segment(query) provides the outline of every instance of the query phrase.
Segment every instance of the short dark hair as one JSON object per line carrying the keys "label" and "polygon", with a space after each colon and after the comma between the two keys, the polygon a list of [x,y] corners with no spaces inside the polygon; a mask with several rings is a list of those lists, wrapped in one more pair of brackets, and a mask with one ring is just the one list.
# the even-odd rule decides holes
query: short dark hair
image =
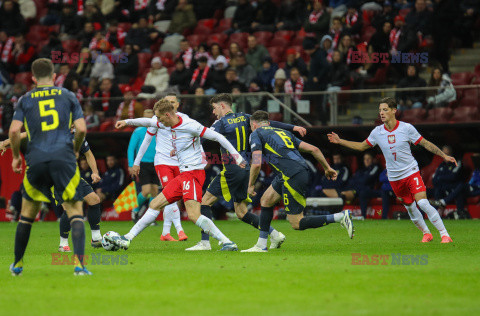
{"label": "short dark hair", "polygon": [[386,97],[381,99],[379,104],[385,103],[387,104],[389,108],[393,109],[397,109],[397,101],[392,97]]}
{"label": "short dark hair", "polygon": [[231,107],[233,102],[233,100],[231,94],[226,93],[222,93],[215,96],[210,100],[210,104],[213,105],[214,103],[218,103],[222,102],[226,104]]}
{"label": "short dark hair", "polygon": [[43,78],[52,77],[54,70],[53,64],[51,60],[46,58],[40,58],[35,60],[32,64],[31,69],[32,72],[34,77],[38,80],[38,79]]}
{"label": "short dark hair", "polygon": [[259,110],[258,110],[251,115],[250,119],[251,121],[260,122],[268,122],[269,120],[269,116],[268,112],[263,111]]}

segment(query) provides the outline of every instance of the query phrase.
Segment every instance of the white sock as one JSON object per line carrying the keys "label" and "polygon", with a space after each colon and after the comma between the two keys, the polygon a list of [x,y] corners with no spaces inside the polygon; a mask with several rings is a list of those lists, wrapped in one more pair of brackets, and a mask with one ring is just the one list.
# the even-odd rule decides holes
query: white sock
{"label": "white sock", "polygon": [[60,237],[60,246],[63,247],[68,246],[68,238],[66,238]]}
{"label": "white sock", "polygon": [[97,241],[102,239],[102,236],[100,230],[92,230],[91,232],[92,236],[92,240]]}
{"label": "white sock", "polygon": [[414,201],[410,206],[406,205],[404,205],[407,210],[410,217],[412,221],[416,226],[417,228],[421,230],[423,234],[429,234],[430,232],[425,222],[421,213],[418,209]]}
{"label": "white sock", "polygon": [[449,236],[449,235],[437,210],[431,205],[427,199],[423,199],[419,201],[418,200],[418,205],[427,215],[431,223],[436,227],[439,232],[441,236]]}
{"label": "white sock", "polygon": [[128,239],[131,240],[147,227],[153,222],[155,221],[158,216],[160,212],[151,208],[149,208],[142,217],[131,229],[129,233],[124,236]]}
{"label": "white sock", "polygon": [[174,213],[174,208],[171,206],[173,205],[177,206],[175,202],[174,204],[172,204],[165,206],[163,213],[163,217],[164,219],[162,235],[164,236],[170,233],[171,229],[173,215]]}
{"label": "white sock", "polygon": [[183,228],[181,224],[181,212],[175,202],[175,209],[174,211],[172,220],[174,225],[177,232],[183,231]]}
{"label": "white sock", "polygon": [[333,214],[334,218],[334,221],[337,223],[341,221],[341,219],[346,215],[342,212],[337,212],[339,213],[335,213]]}
{"label": "white sock", "polygon": [[227,243],[231,243],[231,242],[215,225],[210,219],[205,216],[201,215],[198,219],[195,224],[199,227],[203,229],[206,233],[224,244]]}
{"label": "white sock", "polygon": [[259,238],[256,245],[260,248],[263,249],[267,248],[267,238],[265,238],[259,237]]}

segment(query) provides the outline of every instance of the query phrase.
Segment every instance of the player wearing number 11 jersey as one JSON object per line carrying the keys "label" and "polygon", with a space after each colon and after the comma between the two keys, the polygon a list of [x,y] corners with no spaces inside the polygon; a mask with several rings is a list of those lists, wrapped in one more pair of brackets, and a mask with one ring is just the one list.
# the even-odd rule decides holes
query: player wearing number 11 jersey
{"label": "player wearing number 11 jersey", "polygon": [[354,142],[340,139],[338,135],[334,133],[328,134],[329,141],[356,150],[362,151],[378,145],[382,151],[386,161],[387,172],[388,178],[394,192],[403,203],[408,212],[411,219],[418,228],[423,232],[424,236],[421,242],[427,242],[432,241],[433,237],[416,205],[427,214],[432,224],[437,228],[440,233],[442,243],[447,243],[452,242],[440,216],[435,208],[431,206],[427,198],[425,185],[420,174],[418,165],[411,152],[410,148],[410,144],[418,145],[422,146],[431,152],[441,157],[448,162],[457,163],[454,158],[445,154],[436,146],[422,137],[415,128],[410,124],[396,120],[395,115],[397,108],[397,103],[394,98],[388,97],[381,99],[379,107],[379,111],[381,119],[384,124],[376,127],[365,141],[361,142]]}

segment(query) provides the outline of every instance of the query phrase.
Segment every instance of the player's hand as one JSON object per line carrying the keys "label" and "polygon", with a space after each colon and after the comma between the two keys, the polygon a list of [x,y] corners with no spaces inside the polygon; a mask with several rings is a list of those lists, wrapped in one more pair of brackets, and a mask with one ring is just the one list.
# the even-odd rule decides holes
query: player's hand
{"label": "player's hand", "polygon": [[129,172],[131,176],[138,176],[140,171],[140,166],[134,165],[133,167],[129,168]]}
{"label": "player's hand", "polygon": [[255,187],[253,186],[249,186],[248,189],[248,194],[251,196],[256,196],[257,193],[255,191]]}
{"label": "player's hand", "polygon": [[91,175],[93,185],[94,184],[100,182],[101,178],[98,173],[92,173]]}
{"label": "player's hand", "polygon": [[21,173],[22,171],[22,159],[20,156],[16,158],[14,157],[12,161],[12,168],[15,173]]}
{"label": "player's hand", "polygon": [[79,152],[75,152],[75,156],[78,161],[79,156]]}
{"label": "player's hand", "polygon": [[172,149],[170,153],[170,157],[174,157],[176,154],[176,150],[174,149]]}
{"label": "player's hand", "polygon": [[5,146],[4,141],[1,141],[0,144],[0,152],[2,156],[3,156],[7,149],[7,146]]}
{"label": "player's hand", "polygon": [[123,120],[119,121],[118,120],[115,124],[115,128],[117,129],[121,129],[127,126],[126,122]]}
{"label": "player's hand", "polygon": [[326,171],[325,169],[325,175],[327,178],[327,179],[331,180],[335,180],[337,179],[337,175],[338,175],[336,171],[333,169],[329,167]]}
{"label": "player's hand", "polygon": [[332,132],[333,133],[327,134],[328,139],[331,143],[338,144],[340,143],[340,138],[336,133]]}
{"label": "player's hand", "polygon": [[444,159],[446,162],[450,162],[455,164],[455,166],[457,166],[457,162],[455,158],[451,156],[445,155]]}
{"label": "player's hand", "polygon": [[239,167],[244,168],[245,168],[247,163],[245,163],[247,162],[243,159],[239,165],[238,163]]}
{"label": "player's hand", "polygon": [[307,131],[304,127],[299,126],[295,126],[293,129],[293,131],[298,132],[303,138],[306,135]]}

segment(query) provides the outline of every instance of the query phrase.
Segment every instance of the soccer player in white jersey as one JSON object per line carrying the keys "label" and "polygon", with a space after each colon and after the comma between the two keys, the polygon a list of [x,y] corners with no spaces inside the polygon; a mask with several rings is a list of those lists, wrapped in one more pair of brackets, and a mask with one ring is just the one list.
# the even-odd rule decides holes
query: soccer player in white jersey
{"label": "soccer player in white jersey", "polygon": [[[156,142],[154,162],[155,170],[163,188],[180,173],[178,160],[176,156],[169,155],[173,149],[171,139],[171,131],[157,127],[158,120],[155,116],[150,119],[154,126],[148,127],[147,132],[136,156],[132,170],[134,174],[138,175],[140,170],[140,163],[152,140],[154,135],[156,138]],[[181,223],[180,211],[176,202],[166,206],[163,212],[164,222],[162,234],[160,238],[163,241],[175,241],[170,234],[171,224],[173,223],[176,229],[180,241],[186,241],[188,237],[184,232]],[[164,99],[172,103],[175,113],[178,109],[179,103],[175,94],[169,94]],[[132,228],[133,232],[138,231]],[[187,117],[185,114],[179,114]]]}
{"label": "soccer player in white jersey", "polygon": [[355,150],[363,151],[376,145],[380,147],[385,158],[388,178],[394,192],[403,203],[412,221],[423,233],[422,242],[431,242],[433,238],[417,206],[426,213],[430,221],[438,230],[441,236],[441,243],[448,243],[453,242],[448,233],[438,212],[427,200],[426,189],[420,173],[418,165],[410,150],[410,144],[420,145],[429,151],[441,157],[448,162],[457,163],[454,158],[443,153],[438,147],[422,137],[411,124],[399,121],[394,117],[397,110],[397,103],[394,98],[388,97],[380,100],[379,111],[381,119],[384,124],[376,127],[364,142],[355,142],[342,139],[335,133],[328,134],[329,141]]}
{"label": "soccer player in white jersey", "polygon": [[[154,110],[159,122],[154,123],[148,119],[131,119],[117,122],[115,126],[119,130],[127,125],[142,126],[156,126],[160,129],[165,129],[170,132],[173,149],[171,155],[176,155],[179,162],[180,174],[170,181],[159,195],[151,201],[149,208],[142,218],[135,226],[141,222],[148,226],[147,218],[153,221],[158,215],[162,208],[183,198],[189,219],[211,236],[220,241],[223,245],[221,250],[234,251],[238,250],[237,246],[220,231],[211,220],[200,214],[200,205],[202,198],[202,189],[205,179],[205,169],[206,163],[200,138],[204,137],[218,142],[235,157],[235,163],[245,168],[246,163],[237,151],[224,136],[175,111],[173,106],[169,101],[162,99],[155,104]],[[132,236],[131,232],[125,236],[110,238],[109,241],[124,249],[128,249]],[[137,227],[142,229],[147,226]]]}

